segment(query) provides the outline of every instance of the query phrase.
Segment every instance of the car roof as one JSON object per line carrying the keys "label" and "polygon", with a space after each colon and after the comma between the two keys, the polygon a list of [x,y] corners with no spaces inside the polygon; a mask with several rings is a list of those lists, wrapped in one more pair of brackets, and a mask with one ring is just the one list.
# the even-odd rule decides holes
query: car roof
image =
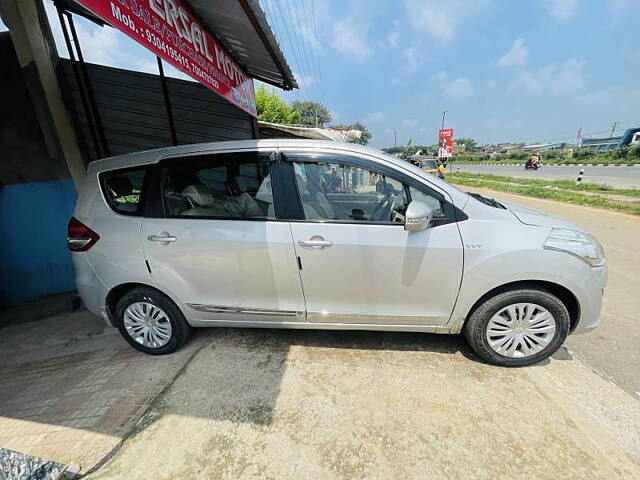
{"label": "car roof", "polygon": [[97,160],[89,164],[90,169],[100,171],[142,165],[156,162],[164,158],[183,155],[221,151],[241,150],[296,147],[327,148],[369,154],[385,154],[382,151],[351,143],[337,142],[324,140],[288,139],[257,139],[253,140],[246,140],[211,142],[167,147],[125,154]]}
{"label": "car roof", "polygon": [[115,169],[132,167],[155,163],[165,158],[202,153],[208,153],[243,150],[278,148],[284,149],[291,148],[316,148],[326,150],[339,151],[365,155],[370,159],[378,163],[389,163],[402,170],[408,170],[446,191],[460,201],[462,192],[443,181],[428,174],[409,162],[389,155],[381,150],[357,144],[320,140],[294,139],[260,139],[254,140],[223,141],[176,146],[126,154],[95,161],[89,164],[88,172],[92,174]]}

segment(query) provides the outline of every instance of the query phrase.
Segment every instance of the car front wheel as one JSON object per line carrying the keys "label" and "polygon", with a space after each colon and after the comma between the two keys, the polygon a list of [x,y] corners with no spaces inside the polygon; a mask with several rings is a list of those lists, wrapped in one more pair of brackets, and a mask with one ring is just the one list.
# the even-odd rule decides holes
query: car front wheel
{"label": "car front wheel", "polygon": [[487,362],[497,365],[514,367],[531,365],[549,357],[563,344],[569,332],[570,326],[570,317],[566,307],[556,296],[544,290],[531,288],[513,290],[501,293],[484,301],[471,315],[465,324],[464,334],[474,351]]}
{"label": "car front wheel", "polygon": [[166,296],[154,289],[145,287],[140,287],[127,292],[117,303],[115,310],[115,323],[121,334],[127,342],[135,348],[147,354],[159,355],[173,352],[183,345],[190,333],[191,329],[178,307]]}

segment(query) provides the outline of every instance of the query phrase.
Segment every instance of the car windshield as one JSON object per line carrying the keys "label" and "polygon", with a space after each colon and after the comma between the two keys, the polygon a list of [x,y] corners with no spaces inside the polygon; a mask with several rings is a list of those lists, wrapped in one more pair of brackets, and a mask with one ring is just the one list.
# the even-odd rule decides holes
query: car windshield
{"label": "car windshield", "polygon": [[432,169],[436,169],[437,167],[437,163],[434,161],[424,161],[422,164],[422,168]]}

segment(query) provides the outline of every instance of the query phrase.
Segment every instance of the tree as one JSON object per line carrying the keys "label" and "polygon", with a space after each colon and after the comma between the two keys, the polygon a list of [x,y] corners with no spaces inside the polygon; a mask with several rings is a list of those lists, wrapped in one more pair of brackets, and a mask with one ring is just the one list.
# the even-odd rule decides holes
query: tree
{"label": "tree", "polygon": [[331,114],[325,106],[319,103],[310,101],[294,101],[291,106],[293,110],[298,112],[299,116],[299,124],[309,127],[323,127],[332,120]]}
{"label": "tree", "polygon": [[256,90],[255,94],[258,119],[267,122],[282,124],[291,124],[298,123],[299,119],[299,113],[288,106],[285,100],[280,97],[274,90],[261,85]]}
{"label": "tree", "polygon": [[455,140],[455,143],[459,145],[464,145],[465,147],[465,152],[472,153],[473,153],[478,150],[477,149],[477,143],[474,139],[470,138],[462,138]]}
{"label": "tree", "polygon": [[337,130],[346,130],[344,131],[353,130],[358,130],[362,132],[362,133],[359,139],[355,139],[350,143],[358,143],[363,145],[367,145],[369,140],[372,138],[372,134],[368,130],[361,122],[356,122],[350,125],[342,124],[334,125],[330,128]]}

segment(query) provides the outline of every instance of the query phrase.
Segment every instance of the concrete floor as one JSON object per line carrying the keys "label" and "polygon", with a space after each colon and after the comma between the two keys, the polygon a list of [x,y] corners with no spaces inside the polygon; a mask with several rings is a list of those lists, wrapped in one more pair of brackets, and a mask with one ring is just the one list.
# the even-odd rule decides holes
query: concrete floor
{"label": "concrete floor", "polygon": [[213,331],[212,339],[197,355],[146,416],[112,459],[90,478],[97,479],[127,478],[188,479],[204,478],[347,479],[427,478],[432,479],[529,479],[640,478],[640,402],[633,391],[639,386],[638,315],[640,296],[636,294],[640,271],[635,243],[640,236],[640,219],[631,216],[519,197],[517,201],[546,210],[582,225],[600,237],[607,251],[611,272],[602,328],[593,334],[573,337],[553,358],[536,366],[522,369],[503,369],[479,363],[460,337],[402,333],[291,331],[223,329]]}
{"label": "concrete floor", "polygon": [[584,178],[585,182],[606,184],[618,188],[640,188],[640,167],[616,166],[603,167],[591,166],[564,166],[544,165],[538,171],[524,170],[524,166],[515,166],[467,165],[458,165],[452,162],[452,170],[455,171],[459,168],[461,172],[472,172],[516,177],[558,180],[575,180],[581,169],[585,170]]}

